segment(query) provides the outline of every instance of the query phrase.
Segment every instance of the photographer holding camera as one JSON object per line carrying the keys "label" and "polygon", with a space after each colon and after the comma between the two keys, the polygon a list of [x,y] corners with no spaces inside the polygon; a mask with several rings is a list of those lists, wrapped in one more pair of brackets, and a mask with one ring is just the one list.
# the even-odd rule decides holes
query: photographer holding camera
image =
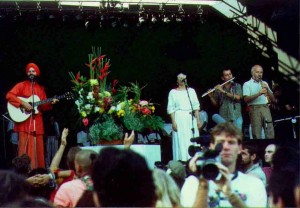
{"label": "photographer holding camera", "polygon": [[[196,175],[189,176],[186,180],[181,191],[181,199],[183,207],[262,207],[266,207],[267,203],[267,197],[265,188],[261,180],[242,173],[236,170],[236,165],[238,156],[241,152],[242,132],[230,122],[226,122],[217,125],[212,129],[211,134],[210,149],[219,152],[219,156],[215,157],[215,161],[212,165],[212,157],[208,157],[206,153],[202,154],[197,154],[189,161],[189,170]],[[220,157],[220,162],[216,159]],[[215,172],[217,168],[217,175]]]}

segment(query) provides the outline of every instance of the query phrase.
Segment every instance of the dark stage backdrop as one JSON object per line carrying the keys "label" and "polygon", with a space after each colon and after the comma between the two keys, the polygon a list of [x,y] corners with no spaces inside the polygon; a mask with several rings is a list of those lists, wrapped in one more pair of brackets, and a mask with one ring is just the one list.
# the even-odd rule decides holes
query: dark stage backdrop
{"label": "dark stage backdrop", "polygon": [[[45,86],[49,97],[70,91],[71,84],[68,72],[72,70],[75,74],[79,70],[88,72],[88,68],[84,64],[89,62],[87,54],[91,52],[91,46],[102,46],[102,54],[106,54],[111,61],[111,72],[109,76],[109,80],[118,79],[123,84],[137,81],[141,86],[148,85],[142,92],[142,98],[161,104],[156,107],[157,114],[163,117],[165,121],[169,123],[169,118],[166,113],[167,100],[170,89],[176,87],[176,75],[180,72],[187,74],[189,85],[196,89],[199,97],[210,88],[220,83],[220,70],[226,67],[232,68],[237,82],[242,83],[250,79],[250,68],[255,64],[261,64],[265,70],[264,80],[267,80],[271,85],[271,80],[281,81],[286,89],[286,93],[294,96],[299,97],[295,84],[280,80],[281,75],[269,69],[277,64],[263,57],[260,51],[247,42],[247,32],[219,14],[211,12],[206,18],[204,23],[198,22],[172,23],[138,27],[131,25],[127,28],[122,27],[86,28],[83,22],[74,22],[66,23],[58,20],[46,21],[33,21],[23,20],[16,22],[1,20],[0,25],[0,68],[2,72],[0,79],[1,107],[1,114],[6,112],[5,93],[18,82],[25,78],[25,67],[28,62],[36,62],[41,70],[40,83]],[[67,101],[62,101],[54,107],[53,111],[62,128],[66,126],[73,132],[77,132],[77,116],[73,106],[73,102]],[[211,112],[215,110],[210,107],[207,97],[201,100],[207,111]],[[294,99],[297,103],[300,99]]]}

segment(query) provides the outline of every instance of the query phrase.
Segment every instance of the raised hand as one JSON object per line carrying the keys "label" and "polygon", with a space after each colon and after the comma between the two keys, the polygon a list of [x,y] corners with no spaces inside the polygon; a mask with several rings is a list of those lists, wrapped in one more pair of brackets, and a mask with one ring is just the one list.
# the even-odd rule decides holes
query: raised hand
{"label": "raised hand", "polygon": [[135,134],[133,130],[132,131],[130,135],[129,137],[128,134],[129,133],[126,133],[124,139],[124,143],[123,141],[125,149],[129,149],[133,142],[135,137]]}
{"label": "raised hand", "polygon": [[66,146],[67,144],[67,140],[66,139],[69,133],[69,129],[68,128],[64,128],[62,133],[61,140],[61,145],[62,145]]}

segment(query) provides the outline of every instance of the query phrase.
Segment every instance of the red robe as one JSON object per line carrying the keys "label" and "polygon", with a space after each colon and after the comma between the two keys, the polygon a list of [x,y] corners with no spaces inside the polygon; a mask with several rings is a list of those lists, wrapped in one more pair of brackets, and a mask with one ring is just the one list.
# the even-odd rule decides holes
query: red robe
{"label": "red robe", "polygon": [[[44,129],[43,125],[42,112],[53,109],[51,104],[45,104],[38,106],[39,113],[34,116],[30,116],[27,120],[19,123],[15,123],[14,130],[19,133],[19,155],[24,153],[28,154],[31,159],[32,168],[45,167],[44,156],[44,150],[43,139]],[[16,107],[21,107],[22,100],[17,97],[29,98],[32,94],[31,86],[31,82],[29,81],[24,81],[17,84],[7,93],[6,98],[10,103]],[[34,94],[38,96],[42,100],[47,99],[46,94],[43,87],[39,85],[39,84],[35,82],[33,88]],[[36,139],[34,136],[34,129],[36,133]]]}

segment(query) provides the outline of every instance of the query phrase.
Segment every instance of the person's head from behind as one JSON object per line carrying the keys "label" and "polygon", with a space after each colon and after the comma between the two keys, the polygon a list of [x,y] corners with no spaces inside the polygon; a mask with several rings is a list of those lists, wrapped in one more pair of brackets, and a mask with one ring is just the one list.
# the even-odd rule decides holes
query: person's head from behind
{"label": "person's head from behind", "polygon": [[13,202],[28,195],[30,189],[30,185],[26,182],[26,178],[11,171],[0,170],[0,206],[4,206],[5,204]]}
{"label": "person's head from behind", "polygon": [[180,201],[180,192],[178,187],[176,183],[170,175],[169,175],[164,171],[160,169],[157,168],[153,170],[153,177],[155,186],[155,190],[157,198],[156,207],[179,207],[181,206]]}
{"label": "person's head from behind", "polygon": [[299,158],[299,153],[295,149],[288,147],[281,147],[274,153],[273,158],[273,170],[269,181],[268,190],[270,194],[270,204],[274,207],[300,207],[298,194],[297,190],[299,190],[299,175],[300,171]]}
{"label": "person's head from behind", "polygon": [[265,155],[264,153],[265,162],[269,164],[273,163],[272,162],[272,158],[277,148],[278,147],[274,144],[269,144],[265,149]]}
{"label": "person's head from behind", "polygon": [[73,146],[75,147],[71,147],[68,152],[67,157],[67,165],[69,169],[75,171],[75,162],[74,164],[76,154],[82,149],[78,146]]}
{"label": "person's head from behind", "polygon": [[154,182],[153,183],[152,173],[148,167],[144,158],[135,152],[128,150],[122,150],[110,147],[108,147],[101,150],[97,158],[94,163],[94,167],[92,173],[92,179],[94,183],[94,189],[97,193],[101,204],[101,206],[108,207],[150,207],[154,206],[156,200]]}
{"label": "person's head from behind", "polygon": [[22,154],[21,156],[16,156],[18,157],[13,158],[12,163],[12,167],[14,171],[18,174],[23,175],[26,177],[28,176],[28,174],[31,170],[31,161],[30,157],[26,154]]}
{"label": "person's head from behind", "polygon": [[97,154],[95,151],[91,150],[84,149],[77,152],[77,153],[75,157],[75,166],[76,174],[78,177],[82,177],[85,175],[90,175],[92,168],[93,163],[96,158]]}
{"label": "person's head from behind", "polygon": [[290,170],[286,169],[288,170],[283,170],[272,172],[269,182],[268,189],[270,193],[270,207],[296,207],[296,197],[295,192],[297,185],[297,179],[299,176],[299,171],[294,170]]}
{"label": "person's head from behind", "polygon": [[212,149],[217,149],[215,148],[221,144],[222,144],[222,151],[220,152],[221,160],[222,164],[228,167],[231,166],[231,167],[235,167],[238,156],[240,154],[241,150],[241,146],[243,135],[242,137],[242,132],[235,126],[230,122],[224,122],[226,123],[221,123],[215,126],[210,132],[211,136],[211,140],[210,147]]}
{"label": "person's head from behind", "polygon": [[53,207],[51,203],[46,200],[41,198],[36,198],[29,197],[21,199],[20,199],[17,201],[11,202],[5,205],[8,207],[20,208],[37,207]]}

